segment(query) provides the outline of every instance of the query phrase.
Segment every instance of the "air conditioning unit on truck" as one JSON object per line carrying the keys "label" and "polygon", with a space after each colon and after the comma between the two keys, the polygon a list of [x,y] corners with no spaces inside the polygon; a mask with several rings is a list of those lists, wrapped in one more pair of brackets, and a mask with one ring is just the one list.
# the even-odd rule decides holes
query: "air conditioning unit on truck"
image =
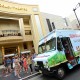
{"label": "air conditioning unit on truck", "polygon": [[34,58],[34,62],[35,70],[37,71],[41,71],[43,75],[44,74],[56,74],[59,79],[63,79],[63,78],[65,75],[65,70],[66,72],[65,68],[67,67],[69,69],[73,69],[73,67],[74,67],[79,64],[80,64],[80,31],[78,30],[55,30],[53,31],[49,34],[39,41],[38,52],[39,53],[35,59]]}

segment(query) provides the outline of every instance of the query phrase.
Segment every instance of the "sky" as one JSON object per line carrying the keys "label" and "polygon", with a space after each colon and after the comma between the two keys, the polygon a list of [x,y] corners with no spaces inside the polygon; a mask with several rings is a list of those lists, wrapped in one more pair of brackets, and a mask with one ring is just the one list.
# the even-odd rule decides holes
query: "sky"
{"label": "sky", "polygon": [[[11,1],[23,4],[34,4],[39,5],[40,12],[43,12],[51,14],[58,15],[64,17],[66,17],[72,14],[74,14],[73,9],[73,7],[74,9],[79,2],[80,4],[80,0],[8,0]],[[80,7],[76,9],[76,13],[79,18],[80,16],[79,15],[80,13]]]}

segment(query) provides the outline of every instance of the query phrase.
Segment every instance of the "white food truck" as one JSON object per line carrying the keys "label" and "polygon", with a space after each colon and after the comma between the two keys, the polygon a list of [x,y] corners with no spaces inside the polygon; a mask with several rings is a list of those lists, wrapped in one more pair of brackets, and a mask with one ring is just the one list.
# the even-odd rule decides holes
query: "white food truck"
{"label": "white food truck", "polygon": [[43,75],[44,73],[44,75],[47,74],[45,75],[52,74],[56,74],[59,79],[63,79],[63,78],[65,75],[65,71],[68,69],[73,69],[73,67],[74,67],[79,64],[80,64],[80,31],[78,30],[55,30],[49,33],[49,34],[39,41],[38,51],[38,55],[37,56],[34,60],[34,64],[36,72],[37,71],[41,71]]}

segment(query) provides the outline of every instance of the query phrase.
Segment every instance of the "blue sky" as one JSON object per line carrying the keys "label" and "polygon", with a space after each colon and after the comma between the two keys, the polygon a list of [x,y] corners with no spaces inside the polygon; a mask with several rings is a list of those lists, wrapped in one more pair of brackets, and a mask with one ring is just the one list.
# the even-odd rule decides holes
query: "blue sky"
{"label": "blue sky", "polygon": [[[9,1],[13,1],[18,3],[27,4],[35,4],[39,5],[40,11],[41,12],[43,12],[57,15],[64,17],[68,16],[72,14],[74,14],[73,9],[73,8],[77,7],[76,6],[80,1],[80,0],[7,0]],[[79,18],[80,6],[76,11],[76,12]]]}

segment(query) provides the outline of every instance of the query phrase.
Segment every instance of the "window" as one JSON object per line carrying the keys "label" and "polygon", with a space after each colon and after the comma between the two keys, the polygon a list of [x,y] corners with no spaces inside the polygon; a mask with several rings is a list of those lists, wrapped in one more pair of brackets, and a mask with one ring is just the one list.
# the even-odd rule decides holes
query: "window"
{"label": "window", "polygon": [[24,49],[27,49],[27,43],[24,42],[23,45]]}
{"label": "window", "polygon": [[52,23],[53,31],[55,28],[54,22],[53,21]]}
{"label": "window", "polygon": [[25,35],[31,35],[31,30],[25,30]]}
{"label": "window", "polygon": [[49,30],[51,33],[52,29],[51,24],[49,19],[46,19]]}
{"label": "window", "polygon": [[54,39],[50,39],[50,40],[46,42],[46,49],[49,50],[54,49],[55,51],[56,47],[56,38],[52,38]]}
{"label": "window", "polygon": [[56,38],[52,38],[54,39],[51,39],[45,43],[44,43],[40,45],[39,46],[39,53],[43,53],[47,51],[49,51],[53,49],[54,50],[56,50]]}

